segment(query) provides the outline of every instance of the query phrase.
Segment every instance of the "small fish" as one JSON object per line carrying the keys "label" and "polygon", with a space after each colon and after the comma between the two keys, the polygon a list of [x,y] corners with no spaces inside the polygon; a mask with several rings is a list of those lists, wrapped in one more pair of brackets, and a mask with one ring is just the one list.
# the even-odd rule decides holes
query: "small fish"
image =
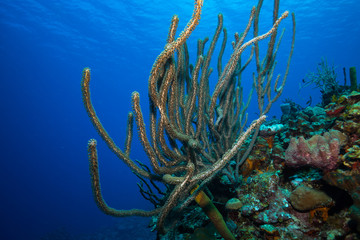
{"label": "small fish", "polygon": [[308,101],[306,103],[309,107],[312,103],[312,97],[310,96]]}

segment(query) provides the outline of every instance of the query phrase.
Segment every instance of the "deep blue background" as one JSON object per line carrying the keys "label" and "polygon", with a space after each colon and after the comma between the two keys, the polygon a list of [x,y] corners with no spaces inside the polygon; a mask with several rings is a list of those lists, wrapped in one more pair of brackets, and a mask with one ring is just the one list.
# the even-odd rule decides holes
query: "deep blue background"
{"label": "deep blue background", "polygon": [[[106,128],[119,145],[123,146],[127,113],[131,108],[130,102],[131,91],[139,90],[145,117],[147,112],[147,79],[153,62],[164,46],[171,17],[176,13],[180,18],[179,30],[184,27],[192,13],[193,0],[118,0],[89,1],[17,0],[1,0],[0,5],[0,181],[0,239],[37,239],[49,231],[62,227],[75,234],[93,232],[118,220],[104,214],[97,209],[91,193],[86,147],[88,139],[94,137],[100,140],[92,126],[83,107],[80,88],[82,69],[89,66],[92,70],[91,88],[93,101],[98,114]],[[273,107],[271,114],[279,115],[279,103],[288,96],[303,106],[311,94],[314,102],[319,102],[319,90],[308,88],[298,94],[299,84],[308,72],[315,70],[322,57],[326,57],[330,65],[336,66],[339,82],[343,82],[342,67],[355,66],[360,73],[360,1],[353,0],[281,0],[281,12],[287,9],[296,13],[297,25],[296,45],[286,88],[281,98]],[[100,169],[104,196],[110,205],[117,208],[152,207],[139,195],[136,184],[137,179],[126,166],[111,153],[103,142],[99,141]],[[202,18],[198,27],[189,41],[189,48],[194,54],[197,39],[206,36],[212,36],[217,22],[217,14],[222,11],[231,41],[234,32],[243,30],[251,8],[258,1],[223,0],[205,0]],[[283,72],[290,42],[291,24],[290,17],[280,25],[287,28],[279,56],[279,73]],[[272,0],[265,0],[261,18],[260,33],[267,31],[271,22]],[[140,145],[135,138],[132,154],[132,158],[147,161]],[[249,112],[252,119],[257,111],[255,102]],[[244,84],[247,89],[252,78],[243,78],[250,82]]]}

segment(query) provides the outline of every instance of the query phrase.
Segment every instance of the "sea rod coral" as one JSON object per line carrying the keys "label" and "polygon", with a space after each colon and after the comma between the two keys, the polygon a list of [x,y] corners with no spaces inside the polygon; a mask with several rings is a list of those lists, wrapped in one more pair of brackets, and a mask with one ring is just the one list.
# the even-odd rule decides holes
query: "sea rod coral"
{"label": "sea rod coral", "polygon": [[[162,200],[154,210],[147,211],[138,209],[124,210],[116,210],[107,205],[102,196],[98,168],[98,159],[95,140],[91,139],[88,144],[89,159],[93,193],[98,207],[107,214],[120,217],[131,216],[157,216],[157,229],[159,233],[164,233],[173,212],[184,210],[194,200],[200,205],[205,198],[207,204],[212,204],[204,191],[209,182],[218,174],[225,174],[234,177],[234,184],[240,179],[236,170],[227,167],[230,160],[236,160],[237,170],[246,159],[239,155],[239,150],[252,135],[256,136],[273,102],[277,100],[284,88],[294,44],[294,33],[285,75],[280,81],[280,74],[274,80],[275,58],[282,35],[276,40],[279,23],[289,15],[287,11],[278,17],[279,0],[274,0],[274,20],[271,29],[262,35],[258,35],[258,23],[262,0],[260,0],[257,7],[253,7],[246,27],[242,34],[236,34],[233,44],[233,53],[223,69],[222,58],[227,39],[227,33],[223,25],[223,15],[218,15],[218,25],[206,53],[205,46],[208,39],[198,41],[197,63],[190,65],[186,41],[199,22],[204,0],[196,0],[192,17],[185,28],[176,39],[175,35],[179,19],[176,15],[172,19],[165,48],[156,59],[151,70],[149,80],[150,116],[150,135],[146,131],[144,118],[141,110],[139,92],[132,92],[132,104],[133,112],[128,113],[127,135],[124,151],[119,148],[105,129],[97,116],[90,99],[90,68],[85,68],[83,72],[82,87],[83,100],[90,119],[101,137],[116,156],[125,162],[134,173],[142,179],[148,179],[152,182],[161,182],[167,186],[167,191]],[[249,105],[249,100],[243,104],[243,94],[241,84],[241,74],[252,60],[254,56],[257,70],[252,77],[258,98],[259,118],[253,121],[246,130],[247,118],[246,110]],[[150,160],[152,170],[130,157],[134,118],[143,148]],[[218,81],[213,92],[209,88],[209,78],[213,70],[209,65],[221,32],[224,36],[217,63]],[[224,239],[236,239],[227,227],[220,213],[214,209],[208,216]],[[258,41],[270,38],[264,59],[260,60]],[[241,57],[247,47],[253,47],[245,64],[241,64]],[[250,40],[246,40],[252,26],[255,32]],[[250,141],[249,150],[254,143]],[[293,28],[295,23],[293,14]]]}

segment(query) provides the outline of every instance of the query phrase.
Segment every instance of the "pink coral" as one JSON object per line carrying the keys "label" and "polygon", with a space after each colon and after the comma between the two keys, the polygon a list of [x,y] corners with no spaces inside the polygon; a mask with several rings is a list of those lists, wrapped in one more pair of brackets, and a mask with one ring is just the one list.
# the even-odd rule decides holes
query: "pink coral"
{"label": "pink coral", "polygon": [[330,171],[335,169],[340,159],[339,158],[340,147],[346,143],[347,139],[347,136],[336,130],[332,130],[321,135],[315,135],[305,141],[304,137],[295,138],[291,138],[289,146],[285,152],[285,162],[287,166],[293,167],[306,166],[310,166],[321,169],[325,171]]}

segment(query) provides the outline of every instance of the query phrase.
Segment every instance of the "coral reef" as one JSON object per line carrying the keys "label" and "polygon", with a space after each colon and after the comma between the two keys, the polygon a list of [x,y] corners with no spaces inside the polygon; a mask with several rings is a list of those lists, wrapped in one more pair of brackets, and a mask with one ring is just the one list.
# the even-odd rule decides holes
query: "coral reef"
{"label": "coral reef", "polygon": [[[265,123],[264,129],[275,129],[280,122],[284,127],[271,136],[272,140],[270,145],[266,134],[258,136],[257,141],[247,161],[240,169],[244,177],[242,183],[236,190],[236,208],[228,210],[229,218],[235,223],[238,239],[360,239],[359,231],[360,225],[360,148],[359,133],[356,127],[360,120],[357,115],[360,111],[357,107],[360,102],[360,95],[357,91],[349,93],[345,91],[339,97],[333,98],[334,101],[323,107],[319,106],[303,108],[287,106],[281,122],[273,120]],[[328,114],[329,109],[337,109],[343,107],[337,114]],[[298,128],[294,127],[294,122],[299,122]]]}
{"label": "coral reef", "polygon": [[305,138],[309,138],[315,135],[322,134],[333,125],[334,120],[329,119],[324,108],[318,106],[312,107],[310,106],[304,109],[298,108],[293,108],[291,112],[287,113],[283,113],[281,120],[281,122],[286,123],[287,127],[288,127],[287,131],[284,131],[283,141],[288,142],[291,137],[295,137],[302,136]]}
{"label": "coral reef", "polygon": [[[203,1],[195,1],[194,14],[179,38],[175,37],[178,20],[176,16],[172,19],[166,46],[155,61],[149,77],[150,130],[146,129],[141,109],[139,93],[134,92],[132,96],[133,111],[128,114],[127,136],[124,151],[118,147],[100,122],[93,107],[90,97],[90,69],[84,69],[82,85],[83,99],[88,115],[99,134],[109,147],[140,179],[139,187],[142,196],[154,205],[154,209],[149,211],[137,209],[117,210],[107,205],[101,192],[96,141],[92,138],[88,144],[91,180],[94,198],[99,208],[107,214],[120,217],[133,216],[151,217],[150,225],[157,234],[157,239],[343,239],[360,239],[360,93],[338,85],[333,70],[324,60],[317,73],[311,75],[311,82],[322,88],[323,98],[322,105],[303,108],[288,99],[280,106],[283,114],[280,120],[274,119],[265,122],[266,115],[283,91],[288,72],[295,39],[295,18],[293,14],[293,35],[289,57],[282,82],[279,76],[274,79],[275,59],[282,35],[277,41],[278,24],[287,16],[288,11],[279,16],[279,0],[274,0],[273,23],[269,31],[262,35],[258,33],[259,19],[262,0],[252,10],[246,27],[242,35],[235,34],[232,54],[227,64],[222,67],[222,57],[228,35],[223,25],[223,18],[220,14],[213,39],[199,40],[196,62],[190,65],[186,41],[199,22]],[[251,98],[243,102],[243,89],[241,85],[241,74],[254,58],[256,67],[253,79],[259,110],[259,118],[249,125],[246,112]],[[150,161],[150,167],[131,158],[131,145],[134,119],[137,126],[139,138]],[[209,79],[211,72],[210,61],[222,31],[223,41],[218,59],[218,81],[214,90],[210,92]],[[260,59],[260,46],[257,42],[269,37],[264,59]],[[245,62],[240,63],[244,49],[252,45],[253,49]],[[245,40],[252,25],[254,31],[249,41]]]}

